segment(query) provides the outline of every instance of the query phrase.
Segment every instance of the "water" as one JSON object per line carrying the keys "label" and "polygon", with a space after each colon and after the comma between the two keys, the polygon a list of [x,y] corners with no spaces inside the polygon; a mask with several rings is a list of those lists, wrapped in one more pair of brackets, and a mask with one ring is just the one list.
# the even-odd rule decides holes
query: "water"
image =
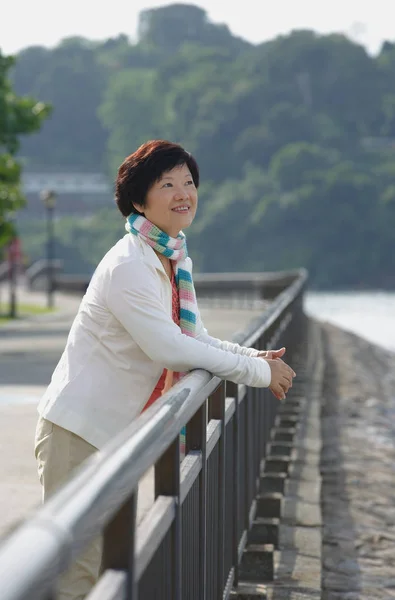
{"label": "water", "polygon": [[329,322],[368,340],[387,349],[395,352],[395,292],[386,292],[377,291],[373,292],[355,292],[339,293],[311,292],[306,295],[305,302],[306,313],[320,320]]}
{"label": "water", "polygon": [[[395,292],[378,292],[322,293],[307,293],[305,300],[305,309],[308,314],[318,319],[332,323],[390,351],[395,352]],[[384,453],[388,450],[392,452],[394,447],[395,433],[394,427],[395,417],[395,397],[394,392],[395,374],[390,370],[382,382],[382,388],[377,397],[373,397],[367,400],[365,406],[365,420],[363,432],[367,442],[377,451],[381,449]],[[358,426],[354,431],[358,435]]]}

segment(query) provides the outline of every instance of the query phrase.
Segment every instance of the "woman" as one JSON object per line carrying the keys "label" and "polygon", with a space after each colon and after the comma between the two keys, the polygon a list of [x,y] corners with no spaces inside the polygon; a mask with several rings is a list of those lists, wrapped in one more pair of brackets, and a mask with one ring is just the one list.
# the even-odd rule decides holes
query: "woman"
{"label": "woman", "polygon": [[[202,324],[193,288],[191,261],[188,257],[183,230],[191,225],[197,209],[198,167],[194,158],[179,145],[161,140],[146,143],[124,161],[119,169],[116,182],[116,200],[119,210],[126,219],[127,234],[106,254],[96,269],[72,326],[64,352],[55,370],[50,384],[38,407],[39,417],[36,434],[36,458],[45,501],[84,459],[100,449],[172,385],[179,375],[195,368],[203,368],[224,379],[257,387],[269,387],[278,398],[283,398],[292,384],[294,371],[280,359],[286,349],[268,353],[211,338]],[[60,582],[59,595],[60,600],[79,600],[85,597],[97,579],[100,561],[100,543],[95,541]]]}

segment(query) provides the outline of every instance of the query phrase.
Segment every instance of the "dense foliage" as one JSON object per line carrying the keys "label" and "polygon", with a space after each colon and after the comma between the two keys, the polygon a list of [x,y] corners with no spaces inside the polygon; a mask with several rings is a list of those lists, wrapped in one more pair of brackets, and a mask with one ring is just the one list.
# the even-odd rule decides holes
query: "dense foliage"
{"label": "dense foliage", "polygon": [[[319,35],[311,31],[298,31],[255,46],[233,36],[226,26],[210,23],[205,12],[196,6],[177,4],[141,12],[138,43],[132,44],[125,35],[100,43],[78,38],[67,39],[52,51],[37,46],[20,52],[14,73],[14,85],[19,94],[32,94],[54,104],[54,112],[39,134],[25,141],[21,150],[27,165],[45,168],[58,165],[105,171],[112,180],[120,161],[146,139],[160,137],[180,142],[196,156],[201,167],[202,181],[199,216],[187,237],[196,268],[206,271],[267,270],[307,266],[317,286],[395,287],[393,236],[395,217],[395,45],[387,42],[377,57],[369,56],[363,47],[340,35]],[[83,222],[68,223],[59,228],[64,256],[70,246],[91,268],[123,230],[115,210]]]}
{"label": "dense foliage", "polygon": [[3,56],[0,51],[0,250],[11,238],[13,234],[13,228],[12,223],[15,212],[23,206],[24,198],[20,186],[20,166],[15,158],[19,145],[20,135],[38,130],[43,120],[49,114],[49,106],[27,97],[18,97],[13,90],[9,78],[9,72],[14,62],[12,57]]}

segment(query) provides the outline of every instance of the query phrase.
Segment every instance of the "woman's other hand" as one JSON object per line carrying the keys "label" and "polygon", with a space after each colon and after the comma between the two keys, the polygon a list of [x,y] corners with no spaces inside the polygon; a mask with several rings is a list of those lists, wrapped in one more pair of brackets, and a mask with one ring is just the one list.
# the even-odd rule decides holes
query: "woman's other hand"
{"label": "woman's other hand", "polygon": [[[271,383],[269,387],[275,397],[280,400],[285,399],[287,393],[290,387],[292,387],[292,381],[296,374],[291,367],[284,362],[281,358],[269,358],[267,356],[259,356],[268,362],[271,370]],[[277,351],[268,351],[272,353]]]}

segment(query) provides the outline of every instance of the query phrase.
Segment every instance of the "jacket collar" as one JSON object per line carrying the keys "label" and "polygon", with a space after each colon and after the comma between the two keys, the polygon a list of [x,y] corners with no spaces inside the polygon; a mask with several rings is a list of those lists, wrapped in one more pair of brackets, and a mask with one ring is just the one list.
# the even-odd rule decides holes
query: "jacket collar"
{"label": "jacket collar", "polygon": [[168,279],[167,275],[163,266],[157,255],[154,251],[153,248],[142,239],[140,237],[129,234],[132,238],[134,243],[139,250],[145,262],[158,270],[163,273],[166,277]]}

